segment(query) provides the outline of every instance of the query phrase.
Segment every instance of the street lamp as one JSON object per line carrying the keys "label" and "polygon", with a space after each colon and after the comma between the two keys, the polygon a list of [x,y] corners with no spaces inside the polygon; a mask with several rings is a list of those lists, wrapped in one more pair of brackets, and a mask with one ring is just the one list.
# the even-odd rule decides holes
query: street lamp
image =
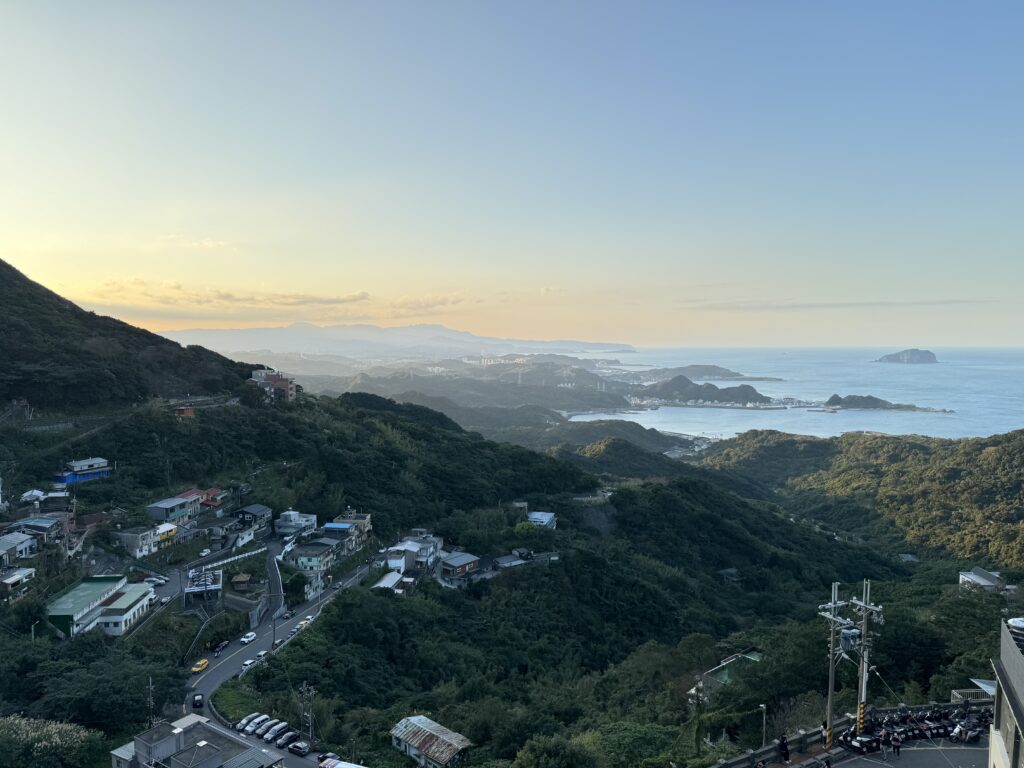
{"label": "street lamp", "polygon": [[31,633],[31,639],[34,644],[34,628],[39,622],[39,620],[33,622],[30,629]]}
{"label": "street lamp", "polygon": [[762,704],[758,705],[762,712],[762,743],[761,747],[764,749],[766,745],[766,704]]}

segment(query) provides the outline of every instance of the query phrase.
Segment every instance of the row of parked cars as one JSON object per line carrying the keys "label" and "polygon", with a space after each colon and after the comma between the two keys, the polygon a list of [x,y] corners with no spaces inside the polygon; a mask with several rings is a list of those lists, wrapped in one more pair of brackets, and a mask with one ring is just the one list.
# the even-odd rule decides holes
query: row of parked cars
{"label": "row of parked cars", "polygon": [[268,715],[256,712],[240,720],[235,726],[236,730],[245,734],[260,737],[268,744],[273,744],[279,748],[287,747],[290,752],[300,755],[306,755],[309,751],[309,746],[306,742],[300,741],[300,735],[296,731],[291,730],[289,724],[283,720],[273,719]]}

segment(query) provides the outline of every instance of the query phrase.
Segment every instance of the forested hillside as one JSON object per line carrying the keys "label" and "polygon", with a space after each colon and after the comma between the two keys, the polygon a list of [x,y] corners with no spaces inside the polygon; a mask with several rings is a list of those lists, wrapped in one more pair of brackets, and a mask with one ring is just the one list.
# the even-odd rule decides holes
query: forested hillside
{"label": "forested hillside", "polygon": [[714,446],[704,465],[751,477],[782,492],[789,508],[843,530],[893,529],[911,545],[948,552],[956,557],[983,559],[1005,567],[1024,568],[1024,431],[978,439],[945,440],[925,437],[849,433],[840,437],[823,439],[763,431],[749,433]]}
{"label": "forested hillside", "polygon": [[237,363],[201,347],[186,347],[120,321],[88,312],[32,281],[0,259],[0,306],[4,310],[0,329],[0,404],[15,398],[27,398],[32,405],[65,409],[140,402],[153,396],[175,396],[213,394],[236,389],[251,373],[252,365]]}

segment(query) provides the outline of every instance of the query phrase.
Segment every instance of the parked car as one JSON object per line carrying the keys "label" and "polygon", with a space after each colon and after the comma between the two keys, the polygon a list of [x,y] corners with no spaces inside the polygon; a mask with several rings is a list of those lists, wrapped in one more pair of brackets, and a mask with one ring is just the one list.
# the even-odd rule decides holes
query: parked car
{"label": "parked car", "polygon": [[195,694],[193,697],[192,707],[198,709],[204,707],[204,698],[203,694]]}
{"label": "parked car", "polygon": [[191,671],[193,673],[199,673],[205,671],[209,665],[208,659],[204,658],[199,660],[192,666]]}
{"label": "parked car", "polygon": [[294,614],[292,611],[285,611],[282,615],[282,620],[287,620],[293,618]]}
{"label": "parked car", "polygon": [[169,603],[171,599],[169,596],[166,596],[160,599],[160,605],[165,605]]}
{"label": "parked car", "polygon": [[269,654],[269,652],[264,650],[257,653],[256,656],[256,661],[259,662],[264,660]]}
{"label": "parked car", "polygon": [[256,640],[257,635],[253,632],[248,632],[240,638],[240,642],[244,645],[248,644]]}
{"label": "parked car", "polygon": [[274,745],[279,748],[283,748],[300,737],[296,731],[288,731],[277,739]]}
{"label": "parked car", "polygon": [[255,719],[262,714],[258,712],[255,712],[243,718],[234,726],[237,731],[242,731]]}
{"label": "parked car", "polygon": [[250,735],[253,734],[258,727],[270,719],[269,715],[264,714],[260,714],[246,725],[243,732]]}
{"label": "parked car", "polygon": [[247,659],[242,663],[241,668],[242,673],[247,670],[256,664],[256,661],[253,659]]}
{"label": "parked car", "polygon": [[298,628],[297,626],[292,628],[289,632],[289,636],[293,636],[294,635],[299,631],[299,626]]}
{"label": "parked car", "polygon": [[266,721],[255,729],[254,734],[255,736],[262,737],[271,729],[275,727],[281,722],[279,719],[271,719]]}
{"label": "parked car", "polygon": [[277,649],[279,647],[283,644],[284,640],[283,638],[279,638],[275,640],[274,641],[272,647],[273,649]]}
{"label": "parked car", "polygon": [[318,754],[317,760],[318,764],[326,760],[339,760],[341,759],[336,753],[330,752],[325,753]]}
{"label": "parked car", "polygon": [[304,756],[308,754],[310,750],[308,743],[301,741],[292,743],[288,746],[288,750],[294,754],[301,756]]}
{"label": "parked car", "polygon": [[155,586],[166,584],[166,580],[162,578],[156,577],[148,577],[143,581],[146,583]]}
{"label": "parked car", "polygon": [[279,723],[266,731],[263,736],[264,741],[268,743],[273,743],[278,738],[289,730],[289,724],[285,721],[280,721]]}
{"label": "parked car", "polygon": [[315,617],[311,615],[307,615],[304,620],[307,622],[311,622],[313,621]]}
{"label": "parked car", "polygon": [[202,558],[209,556],[211,554],[211,550],[207,548],[205,548],[199,552],[199,557]]}

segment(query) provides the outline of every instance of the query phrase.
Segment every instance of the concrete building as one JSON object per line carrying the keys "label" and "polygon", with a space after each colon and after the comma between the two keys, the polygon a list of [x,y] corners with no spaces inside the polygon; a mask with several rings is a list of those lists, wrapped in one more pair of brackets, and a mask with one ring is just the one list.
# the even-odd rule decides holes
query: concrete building
{"label": "concrete building", "polygon": [[441,573],[444,578],[459,578],[464,577],[478,570],[480,565],[480,558],[474,555],[463,552],[458,552],[449,555],[441,560]]}
{"label": "concrete building", "polygon": [[159,549],[172,545],[177,541],[178,533],[178,529],[176,525],[169,523],[161,523],[154,528],[155,543]]}
{"label": "concrete building", "polygon": [[1012,618],[1001,624],[1000,635],[1000,650],[998,659],[993,660],[996,677],[996,688],[994,717],[990,732],[988,763],[989,768],[1017,768],[1022,762],[1022,730],[1024,726],[1024,618]]}
{"label": "concrete building", "polygon": [[991,572],[976,566],[969,571],[963,571],[959,573],[959,585],[963,588],[979,589],[985,591],[999,591],[1005,588],[1005,582],[1000,576],[1000,572]]}
{"label": "concrete building", "polygon": [[157,529],[142,526],[138,526],[115,532],[114,536],[132,558],[139,559],[155,553],[158,549]]}
{"label": "concrete building", "polygon": [[316,571],[325,572],[330,570],[333,566],[337,556],[341,550],[341,542],[331,538],[320,538],[301,543],[290,549],[285,558],[286,562],[304,571]]}
{"label": "concrete building", "polygon": [[161,523],[168,523],[179,525],[192,520],[198,515],[201,509],[202,495],[193,494],[186,497],[173,497],[154,502],[146,507],[147,512],[154,521]]}
{"label": "concrete building", "polygon": [[56,474],[54,478],[55,482],[70,486],[109,476],[112,471],[107,460],[99,457],[86,458],[88,459],[74,460],[66,463],[63,471]]}
{"label": "concrete building", "polygon": [[12,570],[6,570],[0,571],[0,594],[5,598],[18,593],[25,587],[25,585],[35,577],[36,570],[33,568],[16,568]]}
{"label": "concrete building", "polygon": [[53,543],[63,532],[64,526],[61,520],[55,517],[37,516],[16,521],[7,528],[8,532],[19,532],[33,536],[43,543]]}
{"label": "concrete building", "polygon": [[537,527],[554,530],[557,526],[557,518],[554,512],[543,511],[533,511],[527,513],[527,521]]}
{"label": "concrete building", "polygon": [[39,542],[36,537],[29,534],[18,532],[11,532],[0,536],[0,566],[12,566],[16,561],[26,559],[37,553],[39,549]]}
{"label": "concrete building", "polygon": [[422,768],[450,768],[465,763],[468,750],[473,744],[466,737],[441,725],[421,714],[404,718],[390,730],[390,734],[393,746],[403,754],[411,758]]}
{"label": "concrete building", "polygon": [[283,537],[298,536],[305,533],[312,532],[317,527],[317,516],[314,514],[306,514],[290,509],[282,513],[274,523],[275,531],[279,536]]}
{"label": "concrete building", "polygon": [[351,509],[347,509],[343,514],[336,516],[332,522],[324,525],[325,531],[349,530],[353,549],[358,549],[365,545],[372,531],[371,515],[367,513],[358,513]]}
{"label": "concrete building", "polygon": [[290,402],[294,400],[297,395],[297,389],[294,379],[271,369],[261,369],[253,371],[249,382],[257,386],[270,399],[276,399]]}
{"label": "concrete building", "polygon": [[236,514],[238,519],[246,523],[251,527],[264,527],[270,524],[272,520],[272,509],[262,504],[251,504],[239,509]]}
{"label": "concrete building", "polygon": [[148,612],[153,588],[145,583],[129,584],[124,576],[92,576],[85,578],[50,602],[47,609],[48,620],[62,638],[73,637],[97,627],[109,635],[116,636],[124,634]]}
{"label": "concrete building", "polygon": [[208,718],[193,713],[173,722],[162,722],[139,734],[131,741],[111,751],[111,768],[148,768],[152,766],[160,768],[278,768],[284,765],[283,759],[274,751],[251,745],[228,731],[213,725]]}

